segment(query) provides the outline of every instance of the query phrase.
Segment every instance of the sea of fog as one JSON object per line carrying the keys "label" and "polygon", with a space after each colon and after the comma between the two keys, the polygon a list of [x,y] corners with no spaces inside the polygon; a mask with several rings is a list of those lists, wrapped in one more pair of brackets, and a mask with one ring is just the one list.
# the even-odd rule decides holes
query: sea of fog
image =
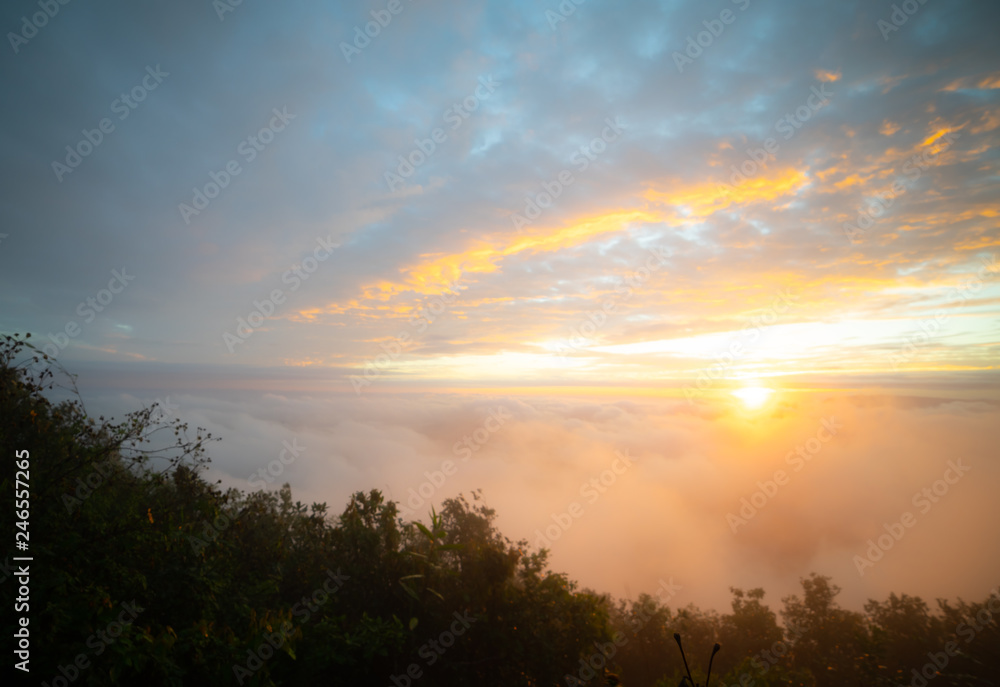
{"label": "sea of fog", "polygon": [[728,611],[731,587],[764,587],[768,604],[777,610],[783,597],[800,591],[800,578],[816,571],[842,587],[841,604],[859,611],[867,598],[884,599],[891,592],[919,595],[933,606],[936,598],[982,600],[1000,583],[998,434],[1000,406],[994,386],[944,385],[923,389],[852,386],[779,389],[760,410],[751,411],[727,393],[708,393],[691,404],[674,389],[557,391],[552,389],[436,390],[384,386],[356,394],[348,387],[312,382],[307,374],[285,379],[157,368],[142,374],[83,365],[77,381],[89,413],[118,416],[159,400],[170,414],[223,439],[211,445],[208,477],[230,487],[276,489],[288,481],[297,501],[327,503],[332,514],[340,513],[353,492],[377,489],[401,504],[408,519],[427,519],[431,506],[478,489],[504,536],[551,550],[550,565],[588,588],[630,599],[670,581],[681,588],[671,603]]}

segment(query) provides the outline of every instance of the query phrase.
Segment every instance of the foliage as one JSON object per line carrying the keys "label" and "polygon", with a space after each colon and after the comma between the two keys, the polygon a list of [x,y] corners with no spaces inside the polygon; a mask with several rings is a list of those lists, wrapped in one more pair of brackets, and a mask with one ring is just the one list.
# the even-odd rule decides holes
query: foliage
{"label": "foliage", "polygon": [[[164,422],[155,406],[132,413],[121,423],[89,420],[80,400],[53,403],[44,396],[70,377],[22,338],[5,337],[0,347],[0,446],[8,457],[25,448],[30,452],[31,611],[32,673],[49,682],[64,668],[80,671],[74,684],[217,685],[245,685],[384,684],[416,667],[425,685],[485,683],[537,685],[558,683],[595,641],[607,638],[603,599],[578,590],[565,576],[546,571],[546,551],[528,553],[526,543],[511,544],[493,525],[495,513],[479,503],[479,494],[447,500],[428,524],[402,522],[395,505],[376,491],[355,494],[338,517],[329,516],[326,505],[295,502],[287,485],[277,492],[224,490],[203,480],[208,436],[177,421]],[[14,460],[3,472],[3,518],[12,530]],[[124,626],[116,620],[132,602],[140,611]],[[13,638],[15,617],[4,613],[4,636]],[[108,643],[99,638],[111,626],[118,636]],[[89,666],[79,670],[72,665],[81,653]],[[12,606],[15,583],[2,586]]]}

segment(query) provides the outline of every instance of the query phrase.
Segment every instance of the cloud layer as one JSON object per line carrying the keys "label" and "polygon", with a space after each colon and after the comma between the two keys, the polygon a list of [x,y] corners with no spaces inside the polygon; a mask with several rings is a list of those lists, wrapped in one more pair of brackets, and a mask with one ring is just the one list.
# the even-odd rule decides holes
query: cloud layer
{"label": "cloud layer", "polygon": [[[671,576],[687,590],[682,602],[727,609],[729,586],[765,587],[773,603],[798,589],[798,579],[812,571],[830,575],[844,590],[843,603],[859,609],[865,600],[903,592],[933,598],[977,598],[994,584],[1000,561],[992,536],[1000,511],[993,493],[1000,477],[993,437],[1000,407],[995,391],[938,386],[876,390],[783,389],[763,408],[752,412],[728,394],[691,404],[680,398],[660,395],[517,393],[374,393],[358,401],[353,393],[334,394],[295,390],[295,383],[213,381],[222,391],[179,391],[207,375],[174,370],[168,377],[123,383],[88,369],[79,382],[93,388],[91,410],[103,412],[169,398],[177,415],[224,438],[211,448],[213,477],[242,488],[276,488],[287,480],[299,500],[327,502],[336,514],[354,491],[377,488],[401,504],[408,519],[423,519],[445,499],[480,488],[487,504],[498,510],[500,528],[510,538],[552,550],[552,565],[597,590],[632,596]],[[908,514],[915,519],[881,556],[868,549]],[[855,555],[875,564],[859,564]]]}

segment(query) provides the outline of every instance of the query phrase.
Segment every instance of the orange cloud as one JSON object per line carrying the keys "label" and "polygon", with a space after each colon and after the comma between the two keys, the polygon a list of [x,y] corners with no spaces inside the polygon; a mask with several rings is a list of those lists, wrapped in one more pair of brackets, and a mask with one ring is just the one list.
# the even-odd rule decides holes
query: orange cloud
{"label": "orange cloud", "polygon": [[951,132],[952,128],[945,127],[938,130],[929,136],[921,143],[921,147],[928,147],[940,138],[945,135]]}
{"label": "orange cloud", "polygon": [[899,124],[894,123],[887,119],[882,122],[879,130],[880,134],[887,136],[891,136],[899,130],[900,128]]}
{"label": "orange cloud", "polygon": [[977,237],[970,237],[958,243],[954,246],[956,250],[965,251],[976,250],[980,250],[994,246],[1000,246],[1000,236],[981,235]]}
{"label": "orange cloud", "polygon": [[982,133],[993,130],[1000,127],[1000,110],[989,110],[983,112],[980,118],[980,123],[970,129],[971,133],[976,134]]}
{"label": "orange cloud", "polygon": [[735,186],[707,182],[665,191],[650,189],[643,196],[651,202],[673,206],[684,211],[673,216],[674,221],[706,218],[733,205],[744,205],[773,200],[797,193],[808,181],[807,176],[801,171],[791,167],[777,170],[768,175],[758,174]]}
{"label": "orange cloud", "polygon": [[603,214],[579,219],[567,225],[558,227],[545,226],[512,236],[496,235],[480,240],[461,252],[424,254],[420,256],[417,263],[401,270],[401,278],[397,280],[382,280],[362,287],[362,297],[343,303],[331,303],[323,307],[303,310],[296,314],[300,320],[313,321],[320,315],[344,315],[350,313],[358,317],[396,318],[409,316],[419,309],[419,303],[410,302],[391,305],[387,302],[406,292],[414,296],[433,296],[455,293],[457,283],[464,275],[493,273],[501,269],[500,264],[505,258],[522,253],[552,252],[585,243],[599,236],[616,232],[633,222],[654,222],[663,220],[658,214],[640,210],[617,210]]}
{"label": "orange cloud", "polygon": [[564,227],[542,227],[529,234],[512,237],[500,236],[479,243],[463,252],[448,254],[431,254],[420,256],[429,260],[405,270],[406,278],[398,282],[383,281],[377,287],[377,291],[366,288],[366,295],[384,300],[405,291],[428,295],[445,293],[463,274],[482,274],[498,271],[498,263],[505,258],[523,252],[550,252],[581,244],[598,236],[618,231],[631,222],[646,222],[657,221],[662,218],[647,212],[635,210],[623,210],[578,220]]}
{"label": "orange cloud", "polygon": [[848,187],[861,185],[867,182],[871,177],[870,175],[863,177],[857,174],[852,174],[835,183],[834,187],[838,189],[843,189]]}
{"label": "orange cloud", "polygon": [[941,90],[945,91],[953,91],[961,89],[972,89],[989,90],[1000,89],[1000,71],[980,77],[974,77],[970,76],[961,78],[951,82]]}

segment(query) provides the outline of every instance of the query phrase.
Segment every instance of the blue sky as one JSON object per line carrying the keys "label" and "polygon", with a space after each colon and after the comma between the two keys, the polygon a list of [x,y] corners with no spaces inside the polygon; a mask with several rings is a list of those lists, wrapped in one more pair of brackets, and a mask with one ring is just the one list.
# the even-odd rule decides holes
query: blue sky
{"label": "blue sky", "polygon": [[[946,294],[990,263],[997,243],[996,161],[998,54],[988,36],[996,10],[990,3],[927,3],[885,38],[877,22],[892,19],[891,3],[604,3],[588,0],[563,19],[556,4],[402,2],[395,16],[377,1],[346,10],[316,3],[242,4],[221,13],[208,2],[134,6],[69,4],[4,59],[2,76],[19,106],[7,109],[4,130],[3,328],[47,336],[80,319],[77,306],[123,268],[136,278],[60,352],[61,357],[264,366],[314,365],[348,378],[394,341],[423,307],[455,286],[460,294],[384,376],[444,379],[492,376],[489,358],[516,356],[516,374],[540,381],[598,381],[605,369],[631,377],[690,378],[699,362],[684,353],[612,360],[613,346],[735,331],[785,286],[797,286],[802,305],[780,323],[803,325],[802,370],[876,369]],[[949,306],[960,313],[933,354],[908,363],[920,369],[990,368],[981,351],[997,338],[995,265],[983,290]],[[665,262],[560,369],[550,355],[643,262],[649,245],[664,250]],[[276,288],[288,296],[244,342],[226,341]],[[281,279],[309,254],[320,238],[340,246],[306,281]],[[115,128],[71,172],[53,170],[86,138],[106,117]],[[805,343],[821,322],[850,344],[837,355]],[[367,45],[355,37],[374,16],[392,18]],[[15,30],[32,5],[6,6],[0,23]],[[532,198],[546,199],[546,186],[559,197],[525,225]],[[227,185],[195,215],[197,192],[212,191],[213,175]],[[881,213],[867,230],[851,235],[861,208]],[[754,169],[770,138],[772,156],[744,182],[731,169]],[[143,97],[124,117],[120,96],[137,88]],[[278,131],[266,131],[278,109],[293,117]],[[398,185],[401,156],[420,162]],[[343,44],[365,45],[345,58]],[[220,176],[234,162],[240,174]],[[910,158],[930,152],[916,168]]]}

